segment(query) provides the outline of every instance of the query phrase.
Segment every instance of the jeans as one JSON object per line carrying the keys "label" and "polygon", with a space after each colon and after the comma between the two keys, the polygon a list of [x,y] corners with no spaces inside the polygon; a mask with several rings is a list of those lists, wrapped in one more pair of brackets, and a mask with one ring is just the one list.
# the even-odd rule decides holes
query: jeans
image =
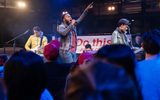
{"label": "jeans", "polygon": [[64,50],[60,50],[60,52],[59,53],[61,58],[64,63],[72,63],[77,61],[77,57],[76,53],[77,52],[73,53],[69,51]]}

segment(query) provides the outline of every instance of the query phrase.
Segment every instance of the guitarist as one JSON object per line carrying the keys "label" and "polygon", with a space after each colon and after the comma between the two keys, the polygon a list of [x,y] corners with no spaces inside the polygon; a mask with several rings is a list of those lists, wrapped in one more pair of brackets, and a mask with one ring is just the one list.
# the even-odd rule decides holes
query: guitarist
{"label": "guitarist", "polygon": [[37,54],[43,54],[43,49],[46,44],[47,46],[47,41],[48,41],[46,37],[44,35],[43,37],[43,32],[41,30],[39,26],[35,26],[33,29],[34,34],[30,36],[25,45],[25,49],[28,51],[32,51],[36,53]]}
{"label": "guitarist", "polygon": [[130,46],[126,33],[127,33],[127,31],[129,28],[130,23],[128,19],[123,18],[119,20],[117,26],[118,26],[114,31],[112,34],[112,36],[111,40],[112,44],[123,44],[129,46]]}

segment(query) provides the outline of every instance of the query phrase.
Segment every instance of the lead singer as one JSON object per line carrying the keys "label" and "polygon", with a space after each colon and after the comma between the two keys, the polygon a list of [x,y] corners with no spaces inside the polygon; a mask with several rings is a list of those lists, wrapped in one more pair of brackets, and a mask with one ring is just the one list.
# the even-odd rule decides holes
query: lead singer
{"label": "lead singer", "polygon": [[62,12],[62,21],[63,21],[57,28],[58,33],[59,33],[61,38],[60,39],[61,44],[59,52],[60,54],[61,59],[65,62],[63,63],[69,63],[76,62],[77,58],[76,54],[77,42],[77,32],[76,28],[77,24],[79,24],[87,14],[89,10],[93,8],[93,2],[90,4],[89,4],[82,14],[77,20],[73,19],[72,19],[71,15],[67,12]]}

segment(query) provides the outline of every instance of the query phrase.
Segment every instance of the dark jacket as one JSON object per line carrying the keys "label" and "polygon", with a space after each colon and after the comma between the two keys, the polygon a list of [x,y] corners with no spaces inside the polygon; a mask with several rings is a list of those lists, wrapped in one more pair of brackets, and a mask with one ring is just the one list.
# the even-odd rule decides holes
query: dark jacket
{"label": "dark jacket", "polygon": [[46,64],[45,62],[45,67],[47,75],[47,88],[51,94],[54,98],[56,100],[63,100],[64,89],[67,75],[68,75],[71,65],[72,64],[60,64],[56,62],[47,62]]}

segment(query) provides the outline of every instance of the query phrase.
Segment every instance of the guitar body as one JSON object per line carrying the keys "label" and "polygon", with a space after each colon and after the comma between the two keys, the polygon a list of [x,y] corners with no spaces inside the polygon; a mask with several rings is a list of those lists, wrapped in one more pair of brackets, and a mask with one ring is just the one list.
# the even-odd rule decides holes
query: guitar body
{"label": "guitar body", "polygon": [[43,53],[43,48],[39,46],[36,47],[31,49],[31,51],[39,55],[42,55]]}
{"label": "guitar body", "polygon": [[144,51],[142,47],[140,48],[135,48],[134,53],[136,54],[140,52]]}
{"label": "guitar body", "polygon": [[38,50],[39,46],[35,46],[37,47],[30,49],[32,52],[36,53]]}

